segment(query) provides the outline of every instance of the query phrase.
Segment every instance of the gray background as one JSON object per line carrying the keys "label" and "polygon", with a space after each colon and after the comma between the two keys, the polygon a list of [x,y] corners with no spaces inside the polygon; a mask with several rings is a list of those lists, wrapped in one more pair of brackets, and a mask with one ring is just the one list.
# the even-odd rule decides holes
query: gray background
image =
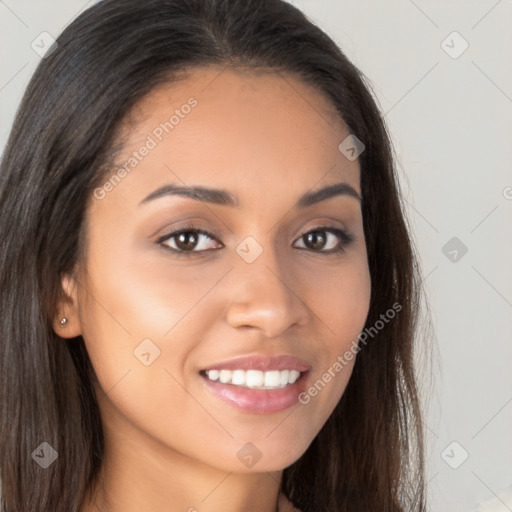
{"label": "gray background", "polygon": [[[511,171],[512,93],[512,57],[512,0],[452,1],[391,0],[386,2],[353,0],[294,0],[294,4],[331,35],[371,82],[394,140],[405,200],[419,253],[437,341],[432,366],[419,354],[422,382],[428,383],[424,375],[433,374],[433,389],[423,385],[427,414],[429,492],[433,512],[486,511],[512,511],[512,343],[512,273],[510,264],[512,249],[512,175]],[[73,18],[92,3],[81,0],[0,0],[0,148],[3,148],[24,89],[40,58],[30,45],[44,31],[56,37]],[[481,505],[491,499],[495,504]]]}

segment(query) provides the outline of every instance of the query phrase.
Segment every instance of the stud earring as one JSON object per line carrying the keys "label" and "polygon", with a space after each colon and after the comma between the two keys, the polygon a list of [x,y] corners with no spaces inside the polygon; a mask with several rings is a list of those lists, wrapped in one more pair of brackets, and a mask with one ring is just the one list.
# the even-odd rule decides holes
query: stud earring
{"label": "stud earring", "polygon": [[60,322],[61,327],[65,327],[68,323],[68,319],[65,317],[61,319]]}

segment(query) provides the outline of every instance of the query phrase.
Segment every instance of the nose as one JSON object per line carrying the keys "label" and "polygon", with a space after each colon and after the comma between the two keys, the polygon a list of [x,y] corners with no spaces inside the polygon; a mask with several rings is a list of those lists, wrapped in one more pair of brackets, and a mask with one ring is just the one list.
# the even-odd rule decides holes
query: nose
{"label": "nose", "polygon": [[309,321],[310,312],[307,306],[304,291],[307,283],[301,282],[293,272],[292,267],[279,259],[276,251],[265,248],[259,257],[250,264],[235,255],[236,263],[231,278],[234,283],[227,312],[227,323],[233,327],[250,327],[260,330],[266,337],[271,338],[279,336],[293,326],[303,326]]}

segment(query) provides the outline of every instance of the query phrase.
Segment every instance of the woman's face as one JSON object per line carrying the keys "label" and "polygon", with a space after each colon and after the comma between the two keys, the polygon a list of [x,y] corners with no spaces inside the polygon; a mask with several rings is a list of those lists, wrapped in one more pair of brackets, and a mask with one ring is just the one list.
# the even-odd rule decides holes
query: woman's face
{"label": "woman's face", "polygon": [[[123,439],[125,447],[136,441],[139,457],[182,457],[227,471],[242,472],[279,470],[291,464],[306,450],[337,404],[349,380],[355,359],[339,362],[363,328],[369,307],[370,284],[360,202],[360,172],[357,160],[346,158],[338,147],[350,134],[331,105],[317,90],[288,75],[237,72],[213,68],[193,71],[186,79],[156,89],[135,107],[120,134],[125,145],[111,178],[91,196],[86,219],[86,260],[74,279],[65,278],[63,285],[75,285],[75,312],[65,311],[70,320],[66,336],[82,334],[98,379],[98,397],[107,439]],[[316,193],[332,185],[341,185],[332,193]]]}

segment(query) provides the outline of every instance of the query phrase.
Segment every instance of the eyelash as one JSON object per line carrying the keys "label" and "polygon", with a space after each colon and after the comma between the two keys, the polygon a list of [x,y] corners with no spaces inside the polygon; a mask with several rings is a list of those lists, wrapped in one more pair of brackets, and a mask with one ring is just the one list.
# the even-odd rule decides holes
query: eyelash
{"label": "eyelash", "polygon": [[[204,230],[196,228],[190,225],[186,225],[159,238],[156,243],[165,249],[171,251],[178,257],[195,255],[219,249],[210,249],[198,251],[192,250],[190,251],[175,249],[163,243],[183,233],[192,233],[206,236],[219,243],[215,236]],[[330,233],[336,235],[341,241],[335,249],[314,251],[316,250],[305,247],[300,249],[327,255],[343,253],[350,244],[355,241],[355,236],[342,229],[324,226],[319,226],[309,230],[302,235],[298,240],[311,233],[320,232]]]}

